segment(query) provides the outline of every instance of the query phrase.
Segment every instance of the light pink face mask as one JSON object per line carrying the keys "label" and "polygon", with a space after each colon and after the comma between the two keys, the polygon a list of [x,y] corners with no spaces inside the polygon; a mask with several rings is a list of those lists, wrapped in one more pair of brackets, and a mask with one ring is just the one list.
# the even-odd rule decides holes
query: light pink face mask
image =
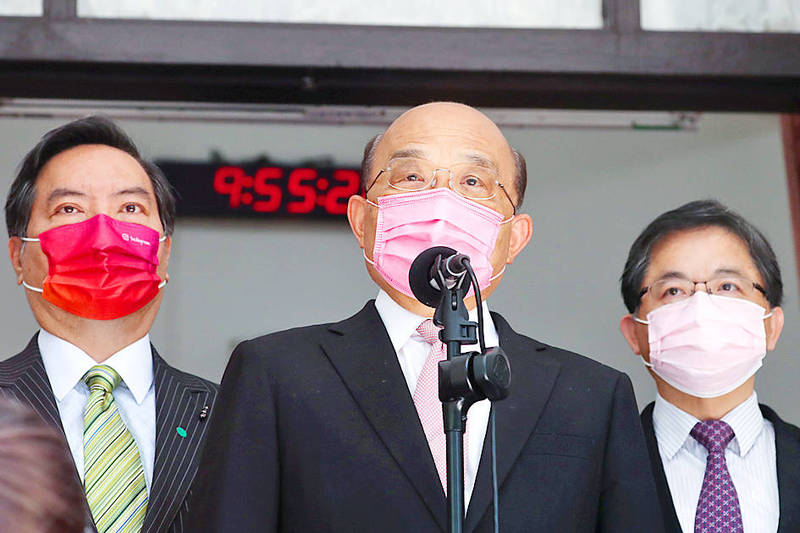
{"label": "light pink face mask", "polygon": [[660,307],[650,312],[644,321],[634,316],[635,321],[648,325],[650,363],[645,362],[656,374],[678,390],[696,397],[707,398],[718,397],[734,390],[750,378],[761,367],[766,351],[766,336],[764,322],[772,313],[766,314],[764,308],[750,301],[710,294],[698,290],[692,297]]}
{"label": "light pink face mask", "polygon": [[470,262],[482,290],[503,273],[505,268],[493,276],[490,259],[501,224],[512,219],[503,220],[502,214],[459,195],[447,188],[435,188],[423,191],[380,196],[377,204],[367,201],[378,208],[377,224],[374,247],[371,260],[364,254],[365,260],[372,265],[391,286],[410,297],[415,298],[409,286],[409,271],[412,263],[418,254],[434,246],[446,246],[470,257]]}

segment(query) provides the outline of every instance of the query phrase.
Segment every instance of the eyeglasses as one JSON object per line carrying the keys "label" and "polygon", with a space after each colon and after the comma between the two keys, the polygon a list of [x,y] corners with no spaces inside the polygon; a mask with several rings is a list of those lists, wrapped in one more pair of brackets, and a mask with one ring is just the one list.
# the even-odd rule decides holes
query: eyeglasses
{"label": "eyeglasses", "polygon": [[516,215],[516,206],[503,185],[499,182],[497,173],[491,169],[470,163],[454,165],[450,168],[437,168],[430,162],[416,158],[399,158],[390,161],[388,166],[381,170],[375,177],[366,189],[367,194],[381,177],[385,174],[388,187],[383,191],[381,195],[418,191],[434,187],[439,179],[446,180],[450,189],[461,196],[471,200],[484,201],[496,198],[499,189],[508,200]]}
{"label": "eyeglasses", "polygon": [[693,295],[698,284],[705,284],[707,293],[714,295],[743,299],[751,299],[759,292],[766,296],[765,289],[758,284],[746,278],[728,276],[705,281],[693,281],[685,279],[675,278],[662,279],[643,289],[639,295],[640,299],[647,293],[658,306],[683,300]]}

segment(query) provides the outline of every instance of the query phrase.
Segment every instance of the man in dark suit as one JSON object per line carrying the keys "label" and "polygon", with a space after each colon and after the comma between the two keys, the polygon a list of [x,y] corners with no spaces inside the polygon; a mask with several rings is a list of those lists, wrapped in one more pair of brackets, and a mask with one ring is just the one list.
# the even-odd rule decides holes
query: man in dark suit
{"label": "man in dark suit", "polygon": [[[447,245],[469,254],[484,296],[493,293],[507,264],[511,264],[532,237],[531,217],[516,211],[523,198],[526,180],[524,159],[510,147],[499,129],[479,111],[456,103],[432,103],[409,110],[366,147],[362,173],[367,194],[350,198],[347,217],[367,263],[367,270],[380,289],[378,297],[353,316],[340,322],[289,330],[242,343],[236,348],[226,371],[204,461],[195,483],[190,526],[193,532],[291,531],[436,532],[447,530],[445,451],[435,369],[444,354],[430,319],[434,311],[410,296],[407,268],[418,252],[434,244]],[[579,355],[551,347],[516,333],[500,315],[486,313],[486,346],[501,346],[509,357],[513,375],[510,397],[492,406],[486,399],[470,408],[465,441],[466,532],[492,530],[490,445],[486,436],[491,410],[496,416],[500,525],[504,531],[551,532],[659,531],[658,506],[630,381],[625,375]],[[475,298],[465,300],[473,321],[477,312]]]}
{"label": "man in dark suit", "polygon": [[11,262],[40,328],[22,352],[0,363],[0,393],[33,406],[45,420],[62,429],[86,491],[88,523],[98,531],[149,532],[183,532],[187,500],[218,386],[169,366],[150,344],[148,333],[157,314],[166,282],[175,204],[171,188],[158,168],[142,159],[132,141],[111,121],[96,116],[71,122],[46,134],[24,159],[5,203]]}
{"label": "man in dark suit", "polygon": [[631,248],[621,280],[622,295],[630,313],[622,318],[621,330],[634,352],[640,355],[656,381],[658,399],[645,408],[641,416],[668,533],[742,531],[749,533],[800,532],[800,429],[781,420],[771,408],[759,404],[754,388],[755,374],[768,350],[773,350],[783,327],[781,275],[775,254],[765,237],[742,217],[714,200],[694,201],[658,216],[638,237]]}

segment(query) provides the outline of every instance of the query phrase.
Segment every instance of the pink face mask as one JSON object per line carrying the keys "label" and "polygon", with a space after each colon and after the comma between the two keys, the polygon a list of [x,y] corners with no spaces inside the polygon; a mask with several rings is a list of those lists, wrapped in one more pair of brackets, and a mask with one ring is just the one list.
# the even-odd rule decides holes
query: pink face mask
{"label": "pink face mask", "polygon": [[650,363],[643,362],[662,379],[680,391],[701,398],[717,397],[731,392],[750,378],[762,366],[762,360],[766,353],[766,336],[764,322],[772,313],[765,315],[763,307],[746,300],[709,294],[698,290],[692,297],[660,307],[650,312],[644,320],[634,317],[635,321],[648,325]]}
{"label": "pink face mask", "polygon": [[371,264],[391,286],[410,297],[415,298],[409,286],[409,271],[412,263],[419,253],[434,246],[446,246],[470,257],[470,262],[482,290],[503,273],[504,269],[492,277],[492,266],[490,260],[501,224],[512,219],[503,220],[502,214],[459,195],[447,188],[436,188],[424,191],[380,196],[377,204],[369,203],[378,207],[378,214],[374,248],[371,261],[364,253],[365,260]]}

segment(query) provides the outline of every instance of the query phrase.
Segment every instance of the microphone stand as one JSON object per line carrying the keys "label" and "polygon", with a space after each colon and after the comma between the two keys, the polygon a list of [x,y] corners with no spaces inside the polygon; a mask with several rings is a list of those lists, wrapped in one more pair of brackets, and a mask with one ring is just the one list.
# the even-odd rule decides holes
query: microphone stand
{"label": "microphone stand", "polygon": [[[463,276],[456,284],[441,291],[441,299],[433,317],[434,324],[442,327],[439,333],[440,340],[447,346],[447,360],[439,362],[439,398],[443,404],[443,417],[446,440],[448,523],[450,533],[462,533],[465,514],[465,499],[464,484],[463,439],[467,418],[467,412],[471,405],[482,398],[473,389],[469,381],[468,364],[471,354],[461,354],[462,344],[477,344],[476,335],[478,324],[470,321],[464,298],[469,287],[469,277]],[[447,287],[444,277],[439,270],[439,287]]]}

